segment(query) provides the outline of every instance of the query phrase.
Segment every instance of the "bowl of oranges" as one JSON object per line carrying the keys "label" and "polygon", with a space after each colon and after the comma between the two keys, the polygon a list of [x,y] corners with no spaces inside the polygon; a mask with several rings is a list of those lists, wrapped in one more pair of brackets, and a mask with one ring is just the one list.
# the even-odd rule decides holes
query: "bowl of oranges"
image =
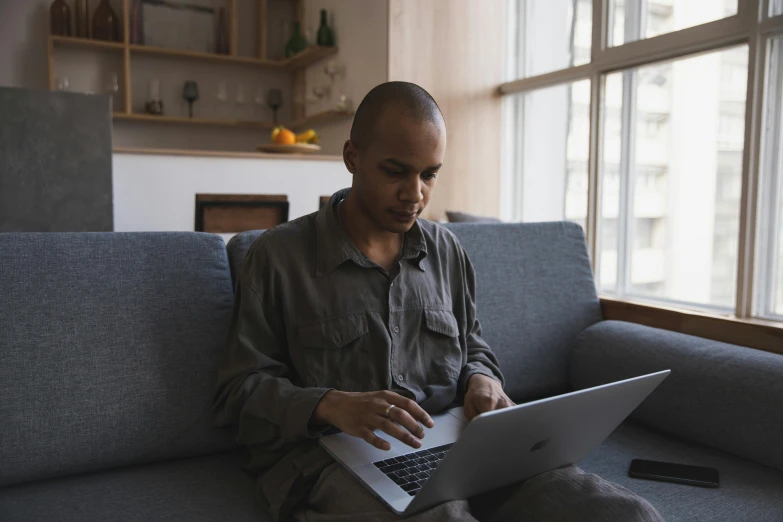
{"label": "bowl of oranges", "polygon": [[272,144],[259,145],[257,149],[263,152],[278,153],[310,153],[320,151],[321,147],[317,144],[319,140],[319,136],[315,130],[311,129],[301,133],[297,134],[282,126],[278,126],[273,129],[271,133]]}

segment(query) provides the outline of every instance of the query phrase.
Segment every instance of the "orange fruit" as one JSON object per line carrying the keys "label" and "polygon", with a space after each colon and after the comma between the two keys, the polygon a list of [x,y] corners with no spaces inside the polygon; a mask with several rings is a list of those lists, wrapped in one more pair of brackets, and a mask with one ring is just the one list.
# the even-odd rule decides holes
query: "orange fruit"
{"label": "orange fruit", "polygon": [[296,143],[296,138],[295,134],[291,131],[287,129],[283,128],[278,132],[274,138],[274,141],[276,144],[291,145]]}

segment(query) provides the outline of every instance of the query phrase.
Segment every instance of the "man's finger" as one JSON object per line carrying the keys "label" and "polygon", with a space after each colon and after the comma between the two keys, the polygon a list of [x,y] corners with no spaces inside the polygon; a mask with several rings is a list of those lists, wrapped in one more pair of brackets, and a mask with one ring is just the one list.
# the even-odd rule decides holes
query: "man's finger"
{"label": "man's finger", "polygon": [[388,418],[399,424],[404,428],[408,430],[411,434],[420,439],[425,436],[424,430],[418,422],[405,410],[396,406],[390,410]]}
{"label": "man's finger", "polygon": [[391,404],[406,411],[416,420],[429,428],[434,428],[434,423],[431,417],[414,401],[406,398],[396,393],[390,391],[386,393],[384,398]]}
{"label": "man's finger", "polygon": [[478,414],[472,400],[469,399],[464,402],[464,413],[466,417],[469,421],[473,419]]}
{"label": "man's finger", "polygon": [[421,448],[421,441],[406,430],[402,428],[389,419],[381,417],[376,428],[381,430],[387,434],[399,440],[405,444],[416,449]]}
{"label": "man's finger", "polygon": [[391,446],[389,442],[379,437],[374,434],[373,430],[367,429],[364,433],[362,438],[368,443],[379,449],[387,451],[391,449]]}
{"label": "man's finger", "polygon": [[493,395],[486,395],[478,397],[477,410],[481,413],[492,411],[496,409],[498,402],[498,398]]}

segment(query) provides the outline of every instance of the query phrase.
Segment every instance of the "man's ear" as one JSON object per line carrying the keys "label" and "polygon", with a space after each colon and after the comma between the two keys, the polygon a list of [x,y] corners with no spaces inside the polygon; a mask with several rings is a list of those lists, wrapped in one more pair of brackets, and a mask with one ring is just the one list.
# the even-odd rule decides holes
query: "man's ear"
{"label": "man's ear", "polygon": [[343,154],[344,163],[348,171],[352,174],[356,174],[358,167],[359,155],[356,147],[351,140],[347,140],[344,145]]}

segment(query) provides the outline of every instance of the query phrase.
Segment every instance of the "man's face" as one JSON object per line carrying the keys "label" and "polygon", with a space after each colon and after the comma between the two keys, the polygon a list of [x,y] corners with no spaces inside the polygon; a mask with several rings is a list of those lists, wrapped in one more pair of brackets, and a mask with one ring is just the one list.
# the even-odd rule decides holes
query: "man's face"
{"label": "man's face", "polygon": [[444,158],[446,143],[446,131],[442,120],[435,122],[420,121],[394,110],[387,110],[375,127],[371,137],[367,138],[360,151],[350,141],[346,145],[345,156],[346,166],[354,175],[352,191],[364,213],[380,228],[388,232],[405,233],[411,228],[428,203]]}

